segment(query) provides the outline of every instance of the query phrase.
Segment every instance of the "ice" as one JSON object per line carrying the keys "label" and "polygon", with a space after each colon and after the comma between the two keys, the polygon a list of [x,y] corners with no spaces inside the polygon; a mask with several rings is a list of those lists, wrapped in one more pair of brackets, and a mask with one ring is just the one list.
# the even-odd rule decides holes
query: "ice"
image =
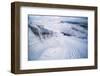
{"label": "ice", "polygon": [[[88,51],[87,46],[88,48],[88,43],[87,36],[88,38],[87,28],[84,28],[84,27],[80,25],[82,22],[82,24],[86,24],[87,20],[85,18],[77,17],[79,18],[75,17],[76,18],[69,17],[65,18],[64,16],[64,18],[60,17],[52,17],[44,16],[46,17],[36,16],[29,16],[29,22],[28,27],[29,25],[28,31],[29,29],[28,38],[29,36],[28,45],[28,60],[46,60],[63,59],[70,59],[87,58],[88,56]],[[71,21],[73,22],[80,23],[78,24],[69,23],[71,22]],[[63,21],[66,20],[65,22]],[[79,21],[76,21],[77,20]],[[61,22],[62,21],[64,22]]]}
{"label": "ice", "polygon": [[[39,59],[65,59],[76,58],[80,58],[87,57],[86,52],[87,54],[87,49],[83,49],[87,47],[87,45],[84,46],[85,43],[79,43],[83,41],[77,41],[74,39],[69,37],[65,37],[61,36],[62,37],[56,37],[49,40],[51,41],[47,43],[52,45],[52,42],[54,46],[49,47],[45,50],[43,54],[42,53]],[[50,46],[49,44],[48,46]]]}

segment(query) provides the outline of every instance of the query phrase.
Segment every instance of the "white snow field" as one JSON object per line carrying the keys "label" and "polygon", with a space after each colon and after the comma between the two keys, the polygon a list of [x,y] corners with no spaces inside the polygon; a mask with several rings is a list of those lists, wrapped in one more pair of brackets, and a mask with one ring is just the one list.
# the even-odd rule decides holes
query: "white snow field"
{"label": "white snow field", "polygon": [[46,60],[63,59],[75,59],[84,58],[88,58],[88,32],[87,21],[88,23],[86,16],[85,18],[83,17],[67,17],[51,16],[39,16],[29,15],[28,20],[28,27],[29,25],[28,31],[29,29],[28,36],[28,60]]}

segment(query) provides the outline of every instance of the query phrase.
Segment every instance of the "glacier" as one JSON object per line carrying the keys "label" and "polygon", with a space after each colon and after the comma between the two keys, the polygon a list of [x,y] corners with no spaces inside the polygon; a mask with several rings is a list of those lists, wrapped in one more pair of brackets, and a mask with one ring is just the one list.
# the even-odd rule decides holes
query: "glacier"
{"label": "glacier", "polygon": [[56,16],[43,16],[29,15],[28,18],[28,58],[29,62],[31,60],[47,60],[64,59],[75,59],[84,58],[88,58],[88,25],[87,21],[88,23],[88,18],[86,17],[74,17],[70,16],[66,17]]}

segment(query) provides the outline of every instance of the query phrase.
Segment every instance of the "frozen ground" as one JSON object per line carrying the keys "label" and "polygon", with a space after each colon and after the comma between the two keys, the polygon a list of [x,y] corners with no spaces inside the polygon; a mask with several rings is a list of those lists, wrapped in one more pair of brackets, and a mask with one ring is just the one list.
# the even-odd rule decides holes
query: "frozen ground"
{"label": "frozen ground", "polygon": [[88,28],[87,30],[87,18],[75,17],[51,17],[45,16],[47,17],[35,16],[29,16],[29,30],[28,28],[29,32],[28,37],[29,37],[28,50],[28,59],[31,60],[46,60],[63,59],[70,59],[87,58],[88,56],[88,49],[87,51],[88,46],[86,45],[88,45],[87,36],[88,35],[87,32]]}

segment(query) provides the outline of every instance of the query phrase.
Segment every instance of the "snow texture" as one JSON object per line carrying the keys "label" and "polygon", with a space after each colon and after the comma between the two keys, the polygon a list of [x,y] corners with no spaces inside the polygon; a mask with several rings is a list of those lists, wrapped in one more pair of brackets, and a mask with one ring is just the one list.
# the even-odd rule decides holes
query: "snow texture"
{"label": "snow texture", "polygon": [[86,17],[80,17],[64,16],[66,17],[62,16],[44,16],[28,15],[28,60],[47,60],[64,59],[75,59],[84,58],[88,58],[88,18]]}

